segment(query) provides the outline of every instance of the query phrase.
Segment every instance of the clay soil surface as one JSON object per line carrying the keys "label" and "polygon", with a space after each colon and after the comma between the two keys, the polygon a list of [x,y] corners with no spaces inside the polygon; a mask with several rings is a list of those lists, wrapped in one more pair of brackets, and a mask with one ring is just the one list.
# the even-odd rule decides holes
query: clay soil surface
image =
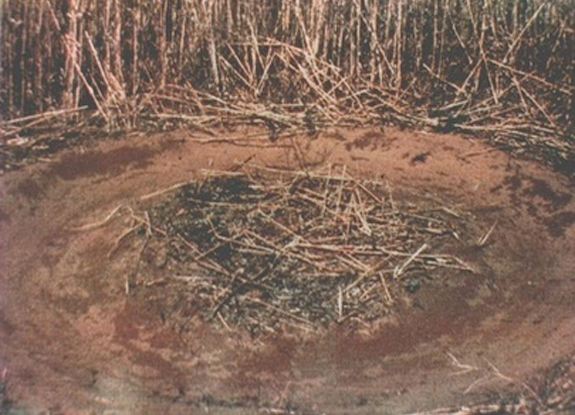
{"label": "clay soil surface", "polygon": [[[520,161],[470,138],[391,129],[326,130],[313,140],[304,136],[270,142],[264,132],[245,128],[208,135],[190,132],[133,136],[77,147],[0,178],[0,369],[4,400],[25,414],[187,414],[204,413],[227,414],[339,414],[406,413],[498,401],[513,396],[526,396],[541,391],[532,379],[562,359],[569,359],[575,351],[575,205],[572,182],[532,162]],[[431,201],[469,218],[480,236],[496,224],[484,247],[463,247],[457,254],[482,272],[432,281],[398,301],[393,318],[376,326],[336,324],[316,332],[261,335],[254,338],[242,330],[217,326],[192,317],[187,325],[176,324],[140,297],[127,293],[126,282],[139,263],[138,251],[116,243],[129,228],[128,207],[143,209],[142,197],[201,176],[202,170],[230,170],[246,164],[275,168],[318,169],[330,164],[344,166],[356,177],[386,181],[398,199],[417,204],[419,200]],[[119,206],[117,214],[105,220]]]}

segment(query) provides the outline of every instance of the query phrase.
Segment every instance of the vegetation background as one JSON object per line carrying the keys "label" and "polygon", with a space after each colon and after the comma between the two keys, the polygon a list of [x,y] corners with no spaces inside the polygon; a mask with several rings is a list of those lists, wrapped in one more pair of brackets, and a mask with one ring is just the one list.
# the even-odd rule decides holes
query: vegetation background
{"label": "vegetation background", "polygon": [[216,123],[251,122],[265,124],[274,132],[292,128],[314,129],[325,124],[395,122],[488,135],[502,145],[544,154],[566,168],[572,160],[575,127],[575,2],[569,0],[108,0],[2,0],[0,103],[4,135],[25,134],[42,125],[65,121],[79,128],[94,126],[108,130],[153,129],[186,125],[200,128]]}

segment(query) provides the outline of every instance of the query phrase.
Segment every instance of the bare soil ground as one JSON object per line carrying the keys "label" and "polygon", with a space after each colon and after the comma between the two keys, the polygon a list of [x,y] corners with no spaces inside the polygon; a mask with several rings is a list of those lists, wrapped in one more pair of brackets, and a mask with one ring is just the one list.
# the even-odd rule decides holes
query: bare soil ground
{"label": "bare soil ground", "polygon": [[[189,132],[134,136],[79,147],[59,153],[56,157],[0,177],[0,371],[4,399],[25,413],[78,414],[189,413],[246,414],[250,413],[339,414],[405,413],[508,400],[515,396],[545,400],[545,375],[559,364],[572,369],[575,350],[575,202],[570,181],[532,162],[518,160],[474,140],[451,135],[439,135],[391,129],[328,130],[314,140],[304,136],[270,143],[263,132],[246,128],[209,135]],[[385,179],[401,200],[430,200],[472,217],[476,226],[486,232],[497,223],[487,245],[480,249],[462,249],[458,254],[483,271],[478,275],[446,279],[409,294],[398,304],[396,316],[375,328],[333,324],[329,329],[307,334],[289,333],[252,338],[241,330],[227,330],[191,317],[188,326],[174,325],[141,297],[126,294],[126,280],[139,263],[138,251],[124,247],[108,255],[128,226],[128,218],[121,213],[103,222],[117,206],[141,206],[141,197],[200,176],[202,169],[230,170],[248,160],[251,165],[300,169],[321,167],[328,163],[346,166],[357,177]],[[74,228],[101,222],[101,226],[80,230]],[[567,379],[560,387],[573,388]]]}

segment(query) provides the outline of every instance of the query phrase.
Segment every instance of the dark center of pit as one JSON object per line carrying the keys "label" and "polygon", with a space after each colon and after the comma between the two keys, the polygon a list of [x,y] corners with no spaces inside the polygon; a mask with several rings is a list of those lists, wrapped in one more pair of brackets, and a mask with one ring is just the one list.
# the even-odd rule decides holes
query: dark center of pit
{"label": "dark center of pit", "polygon": [[156,307],[165,319],[181,325],[196,315],[223,326],[245,328],[255,335],[267,331],[277,332],[292,327],[310,330],[354,319],[369,323],[391,314],[398,300],[421,289],[432,280],[473,272],[473,268],[453,254],[454,248],[476,243],[477,235],[471,235],[469,218],[446,207],[426,201],[417,204],[395,201],[391,189],[383,182],[358,180],[344,173],[272,172],[255,171],[248,173],[212,173],[200,180],[192,182],[148,211],[150,220],[144,235],[143,261],[134,284],[135,294]]}

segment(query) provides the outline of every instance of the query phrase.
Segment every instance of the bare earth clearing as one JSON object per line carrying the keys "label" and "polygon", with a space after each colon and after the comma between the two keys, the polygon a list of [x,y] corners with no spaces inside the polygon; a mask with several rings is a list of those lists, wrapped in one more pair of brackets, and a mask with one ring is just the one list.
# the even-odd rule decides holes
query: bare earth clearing
{"label": "bare earth clearing", "polygon": [[[245,128],[209,135],[187,132],[129,137],[64,151],[52,159],[0,177],[0,372],[4,369],[5,397],[28,413],[103,414],[161,413],[172,414],[208,413],[225,414],[274,413],[337,414],[405,413],[490,402],[516,396],[546,400],[537,378],[559,360],[570,362],[575,351],[575,201],[570,181],[534,163],[517,160],[478,141],[453,136],[385,129],[328,130],[312,141],[306,136],[271,143],[262,131]],[[334,323],[326,330],[306,332],[295,330],[252,338],[243,330],[204,323],[194,316],[187,325],[175,324],[142,296],[126,293],[126,280],[140,264],[139,251],[135,239],[117,246],[118,239],[130,228],[130,218],[124,209],[104,223],[104,219],[120,205],[143,211],[146,207],[139,198],[201,176],[202,169],[229,170],[246,165],[276,168],[313,169],[344,165],[354,177],[386,180],[398,201],[434,203],[469,217],[481,237],[496,223],[485,247],[454,246],[454,253],[481,272],[431,280],[413,293],[405,292],[395,306],[391,317],[370,325]],[[101,222],[101,226],[80,230],[74,228]]]}

